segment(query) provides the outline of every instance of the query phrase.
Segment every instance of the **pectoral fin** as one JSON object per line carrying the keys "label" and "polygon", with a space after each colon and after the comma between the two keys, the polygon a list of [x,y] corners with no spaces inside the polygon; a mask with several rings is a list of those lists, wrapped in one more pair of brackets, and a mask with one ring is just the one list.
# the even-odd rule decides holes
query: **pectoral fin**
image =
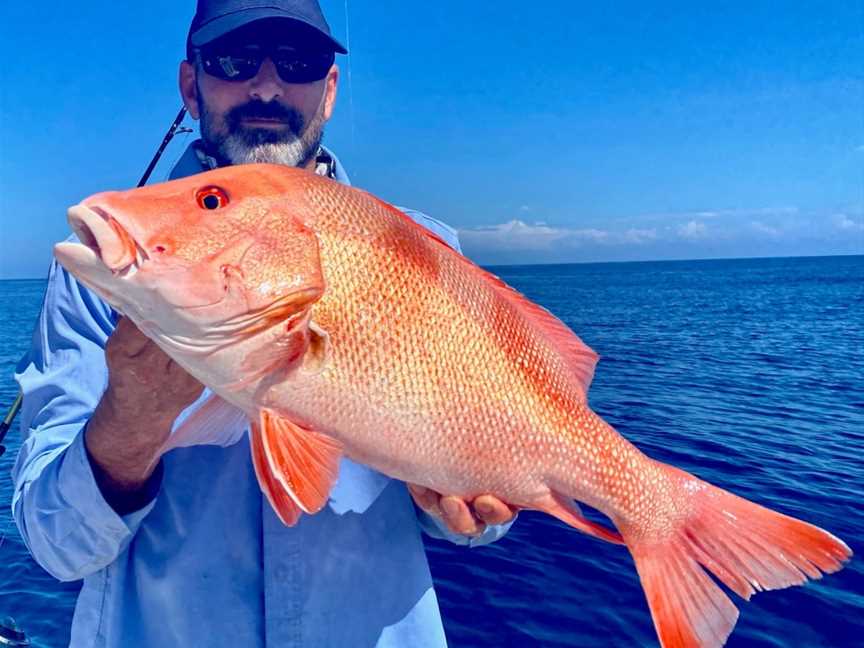
{"label": "pectoral fin", "polygon": [[287,526],[293,526],[299,519],[301,511],[276,478],[270,468],[264,448],[261,432],[257,425],[253,425],[250,435],[250,442],[254,468],[261,488],[280,520]]}
{"label": "pectoral fin", "polygon": [[[300,512],[315,513],[325,505],[338,475],[338,467],[342,452],[342,445],[326,435],[305,429],[267,409],[263,409],[260,414],[259,422],[253,425],[253,456],[256,460],[256,470],[265,493],[282,520],[289,526],[296,522]],[[298,511],[294,511],[284,498],[285,493]],[[260,451],[256,452],[256,435],[260,438]]]}
{"label": "pectoral fin", "polygon": [[244,412],[215,394],[210,393],[209,397],[192,412],[176,427],[159,452],[159,456],[172,449],[197,445],[216,445],[226,447],[238,442],[248,426],[248,419]]}

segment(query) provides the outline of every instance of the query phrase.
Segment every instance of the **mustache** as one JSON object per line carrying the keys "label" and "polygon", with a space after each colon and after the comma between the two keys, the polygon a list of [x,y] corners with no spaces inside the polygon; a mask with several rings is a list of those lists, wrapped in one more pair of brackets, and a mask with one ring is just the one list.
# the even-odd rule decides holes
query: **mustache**
{"label": "mustache", "polygon": [[225,121],[231,131],[235,131],[242,126],[241,122],[245,119],[271,119],[284,122],[295,135],[300,136],[305,126],[305,120],[300,112],[289,106],[284,106],[275,102],[252,101],[232,109],[226,114]]}

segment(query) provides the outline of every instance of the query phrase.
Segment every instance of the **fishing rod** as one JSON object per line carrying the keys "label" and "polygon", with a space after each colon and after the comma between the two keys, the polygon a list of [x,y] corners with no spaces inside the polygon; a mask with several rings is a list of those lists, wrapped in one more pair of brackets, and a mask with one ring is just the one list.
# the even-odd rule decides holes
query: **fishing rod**
{"label": "fishing rod", "polygon": [[20,391],[9,410],[6,416],[0,424],[0,457],[5,453],[5,447],[1,444],[8,431],[12,423],[12,422],[19,410],[23,399],[23,395]]}
{"label": "fishing rod", "polygon": [[[145,185],[168,144],[178,133],[191,133],[193,129],[180,127],[187,111],[184,105],[178,113],[164,137],[159,147],[147,167],[136,187],[141,187]],[[3,441],[13,421],[20,409],[23,399],[23,395],[20,391],[15,400],[10,407],[6,415],[0,424],[0,457],[4,454],[6,449],[3,445]],[[0,624],[0,630],[2,630],[2,624]],[[2,645],[2,640],[0,640],[0,645]]]}
{"label": "fishing rod", "polygon": [[138,183],[135,187],[141,187],[145,185],[155,167],[162,155],[166,147],[176,134],[181,133],[191,133],[193,129],[187,128],[179,128],[186,114],[187,110],[185,106],[182,106],[175,119],[164,137],[162,142]]}

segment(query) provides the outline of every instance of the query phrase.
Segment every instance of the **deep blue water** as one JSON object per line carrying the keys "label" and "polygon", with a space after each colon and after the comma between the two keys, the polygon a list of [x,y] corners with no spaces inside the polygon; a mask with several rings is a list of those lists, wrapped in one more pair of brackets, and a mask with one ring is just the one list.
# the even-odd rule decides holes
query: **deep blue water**
{"label": "deep blue water", "polygon": [[[602,356],[590,395],[594,409],[651,456],[676,465],[757,502],[824,527],[844,539],[857,554],[843,571],[802,587],[756,595],[749,604],[739,600],[742,615],[728,646],[864,646],[864,436],[864,257],[841,257],[507,267],[494,268],[495,273],[560,317]],[[429,541],[430,561],[451,646],[656,646],[655,634],[636,573],[627,550],[586,537],[549,517],[524,511],[508,536],[493,546],[469,550]],[[0,616],[12,615],[43,646],[66,646],[77,586],[58,584],[29,559],[7,511],[11,485],[6,477],[19,442],[17,430],[9,440],[10,451],[0,459]],[[0,403],[8,406],[17,391],[10,374],[26,346],[41,299],[42,281],[0,281]]]}

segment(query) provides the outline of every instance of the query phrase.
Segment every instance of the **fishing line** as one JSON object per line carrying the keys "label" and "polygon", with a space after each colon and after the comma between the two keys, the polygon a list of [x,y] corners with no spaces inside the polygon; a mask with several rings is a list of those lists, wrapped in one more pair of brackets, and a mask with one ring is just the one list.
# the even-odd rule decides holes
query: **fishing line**
{"label": "fishing line", "polygon": [[175,137],[182,134],[184,136],[180,143],[180,149],[176,156],[168,167],[163,177],[164,182],[165,181],[169,180],[171,172],[176,166],[186,149],[186,145],[190,134],[194,132],[192,128],[184,127],[179,127],[175,133]]}
{"label": "fishing line", "polygon": [[349,11],[348,0],[344,1],[345,14],[346,44],[348,52],[347,58],[348,80],[349,104],[349,117],[351,132],[351,139],[352,153],[356,153],[355,130],[352,72],[352,50],[350,40],[350,32]]}

